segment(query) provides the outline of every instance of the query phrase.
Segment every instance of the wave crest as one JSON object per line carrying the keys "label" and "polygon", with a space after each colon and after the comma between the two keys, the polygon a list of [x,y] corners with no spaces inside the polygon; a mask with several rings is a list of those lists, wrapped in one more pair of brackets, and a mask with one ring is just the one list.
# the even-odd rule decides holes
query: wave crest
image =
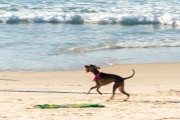
{"label": "wave crest", "polygon": [[154,15],[155,16],[137,15],[127,15],[107,14],[100,13],[94,14],[79,14],[59,13],[47,13],[49,12],[43,13],[44,12],[40,13],[30,13],[32,14],[19,13],[17,14],[9,13],[2,15],[0,15],[0,22],[3,23],[13,24],[22,23],[60,23],[79,24],[118,24],[127,25],[146,24],[153,24],[151,25],[158,24],[168,25],[179,26],[180,24],[180,20],[176,18],[171,16],[170,14],[166,14],[158,17]]}

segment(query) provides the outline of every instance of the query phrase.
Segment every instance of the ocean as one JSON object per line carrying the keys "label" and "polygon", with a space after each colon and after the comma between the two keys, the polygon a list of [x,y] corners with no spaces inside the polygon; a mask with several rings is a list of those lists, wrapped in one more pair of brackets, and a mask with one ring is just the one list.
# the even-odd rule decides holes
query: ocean
{"label": "ocean", "polygon": [[167,62],[180,62],[180,0],[97,0],[0,0],[0,71],[47,71],[70,70],[78,70],[83,69],[85,64],[95,64],[103,67],[118,64],[156,63]]}

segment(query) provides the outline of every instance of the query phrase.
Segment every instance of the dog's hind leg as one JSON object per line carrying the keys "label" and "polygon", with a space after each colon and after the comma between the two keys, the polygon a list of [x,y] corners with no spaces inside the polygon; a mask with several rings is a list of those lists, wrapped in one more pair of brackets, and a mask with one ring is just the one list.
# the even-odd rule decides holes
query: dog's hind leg
{"label": "dog's hind leg", "polygon": [[113,86],[113,93],[109,100],[110,100],[114,98],[116,89],[122,84],[119,83],[115,83]]}
{"label": "dog's hind leg", "polygon": [[128,100],[130,95],[129,94],[125,92],[124,87],[124,82],[123,82],[119,89],[121,93],[125,94],[126,96],[127,94],[127,98],[123,101],[127,101]]}

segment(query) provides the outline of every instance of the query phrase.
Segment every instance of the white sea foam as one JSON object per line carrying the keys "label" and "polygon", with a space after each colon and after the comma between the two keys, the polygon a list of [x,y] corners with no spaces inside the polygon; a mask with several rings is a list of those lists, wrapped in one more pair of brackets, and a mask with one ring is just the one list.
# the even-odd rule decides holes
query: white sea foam
{"label": "white sea foam", "polygon": [[180,21],[176,18],[173,18],[170,14],[166,14],[159,17],[154,16],[140,15],[119,15],[111,14],[113,15],[105,14],[107,15],[99,14],[88,14],[84,15],[74,14],[52,14],[46,13],[48,14],[43,13],[42,15],[41,13],[35,14],[27,14],[29,15],[24,14],[20,14],[6,13],[7,14],[0,15],[0,22],[5,23],[62,23],[81,24],[122,24],[126,25],[145,24],[158,24],[169,25],[178,26],[180,25]]}
{"label": "white sea foam", "polygon": [[0,23],[25,23],[23,22],[31,23],[61,23],[84,24],[125,24],[129,25],[134,24],[160,24],[178,26],[180,25],[180,14],[179,7],[180,3],[178,0],[166,1],[161,0],[159,1],[153,0],[143,1],[106,1],[91,1],[81,2],[77,0],[73,1],[72,0],[59,2],[49,1],[37,2],[37,5],[33,2],[26,3],[26,2],[20,0],[21,2],[17,1],[10,3],[0,5]]}

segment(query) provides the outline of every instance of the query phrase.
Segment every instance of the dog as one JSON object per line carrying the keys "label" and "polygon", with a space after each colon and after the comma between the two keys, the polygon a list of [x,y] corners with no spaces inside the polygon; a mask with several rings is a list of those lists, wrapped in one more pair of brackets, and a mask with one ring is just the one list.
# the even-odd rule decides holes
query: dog
{"label": "dog", "polygon": [[95,76],[93,80],[96,82],[96,86],[90,88],[90,89],[87,94],[88,95],[92,89],[98,88],[97,89],[97,91],[101,96],[102,94],[99,90],[101,86],[104,86],[113,82],[114,82],[113,88],[113,92],[112,95],[109,100],[113,99],[114,98],[116,89],[119,88],[120,92],[126,95],[128,97],[123,101],[127,101],[129,99],[130,95],[126,92],[125,93],[124,87],[125,83],[124,85],[124,80],[128,79],[133,77],[135,73],[136,72],[132,69],[133,70],[133,74],[131,76],[124,78],[114,74],[111,74],[100,72],[97,70],[101,68],[100,67],[90,64],[92,65],[85,65],[86,72],[92,72],[94,75]]}

